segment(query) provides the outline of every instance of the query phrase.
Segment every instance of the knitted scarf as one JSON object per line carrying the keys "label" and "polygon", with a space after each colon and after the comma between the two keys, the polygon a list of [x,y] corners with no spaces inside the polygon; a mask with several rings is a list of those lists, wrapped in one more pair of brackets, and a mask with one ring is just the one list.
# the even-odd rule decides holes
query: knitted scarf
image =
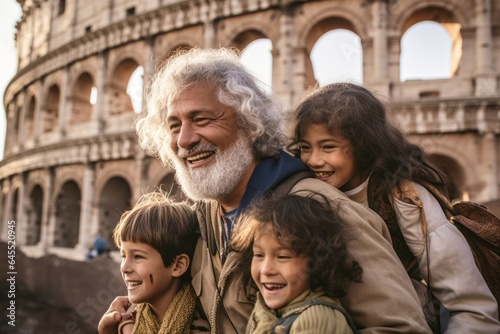
{"label": "knitted scarf", "polygon": [[196,298],[194,291],[190,284],[185,284],[181,290],[177,293],[168,308],[161,324],[159,323],[158,319],[153,312],[151,305],[147,303],[138,304],[133,334],[142,334],[146,333],[151,334],[189,334],[194,312],[195,312]]}

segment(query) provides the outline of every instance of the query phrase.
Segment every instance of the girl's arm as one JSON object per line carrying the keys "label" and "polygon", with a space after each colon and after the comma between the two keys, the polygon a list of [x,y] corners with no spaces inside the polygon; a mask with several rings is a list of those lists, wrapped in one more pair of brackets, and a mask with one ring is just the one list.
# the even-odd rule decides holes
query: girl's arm
{"label": "girl's arm", "polygon": [[[400,199],[394,200],[394,206],[399,225],[410,249],[417,258],[422,278],[427,279],[430,270],[430,285],[433,293],[450,313],[450,320],[448,325],[447,332],[494,333],[500,333],[500,325],[498,321],[498,306],[476,265],[467,242],[459,230],[449,222],[436,199],[421,185],[412,183],[415,191],[422,203],[427,229],[427,249],[425,245],[425,239],[421,227],[421,211],[416,205],[407,203]],[[405,196],[413,196],[407,192]]]}

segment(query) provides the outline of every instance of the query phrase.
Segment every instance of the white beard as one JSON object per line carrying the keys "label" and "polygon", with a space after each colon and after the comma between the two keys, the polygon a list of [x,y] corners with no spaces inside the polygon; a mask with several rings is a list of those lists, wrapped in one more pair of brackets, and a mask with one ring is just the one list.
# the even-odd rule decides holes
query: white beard
{"label": "white beard", "polygon": [[179,148],[178,154],[171,152],[176,173],[176,178],[184,193],[190,198],[194,200],[210,199],[215,200],[221,200],[227,198],[234,190],[241,181],[243,176],[249,169],[253,161],[252,149],[248,139],[242,133],[238,133],[238,140],[225,150],[223,152],[213,144],[199,144],[190,149],[188,153],[199,152],[209,150],[215,151],[215,161],[209,166],[202,168],[196,168],[192,169],[187,166],[184,159],[180,158],[179,155],[185,156],[188,150]]}

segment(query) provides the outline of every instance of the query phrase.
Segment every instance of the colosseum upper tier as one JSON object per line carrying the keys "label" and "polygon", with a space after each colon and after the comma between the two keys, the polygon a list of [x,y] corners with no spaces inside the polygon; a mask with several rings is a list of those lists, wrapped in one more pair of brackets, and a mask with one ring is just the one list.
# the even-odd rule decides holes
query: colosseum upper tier
{"label": "colosseum upper tier", "polygon": [[[133,73],[141,67],[143,82],[147,83],[163,59],[176,49],[196,46],[205,48],[232,47],[242,50],[254,41],[264,38],[272,42],[272,89],[289,111],[308,87],[316,83],[310,53],[320,37],[334,29],[345,29],[357,35],[361,41],[363,84],[386,98],[391,107],[391,116],[412,140],[426,148],[436,162],[446,169],[462,197],[483,203],[499,200],[500,62],[500,2],[491,0],[325,0],[321,1],[267,0],[116,0],[112,1],[18,0],[23,12],[17,27],[18,72],[7,87],[3,100],[7,116],[5,157],[0,163],[0,238],[7,241],[7,222],[15,221],[18,247],[32,257],[50,253],[80,260],[97,234],[108,236],[123,211],[131,207],[141,194],[162,184],[172,189],[172,196],[183,197],[173,179],[173,171],[142,151],[138,146],[132,126],[136,115],[127,85]],[[435,80],[400,80],[401,39],[407,30],[421,21],[434,21],[447,30],[452,42],[450,78]]]}

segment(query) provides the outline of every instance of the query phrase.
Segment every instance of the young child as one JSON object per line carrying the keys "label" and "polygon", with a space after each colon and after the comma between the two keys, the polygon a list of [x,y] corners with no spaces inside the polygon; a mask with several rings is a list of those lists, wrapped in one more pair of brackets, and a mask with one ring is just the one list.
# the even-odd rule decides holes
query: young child
{"label": "young child", "polygon": [[[122,276],[128,289],[128,297],[131,303],[138,304],[135,313],[135,319],[123,321],[119,328],[119,333],[149,333],[172,334],[198,333],[202,331],[191,329],[193,323],[200,323],[196,310],[196,296],[190,284],[189,270],[190,262],[198,237],[197,230],[198,224],[194,213],[188,204],[171,202],[162,192],[154,192],[142,196],[132,210],[124,213],[114,231],[114,240],[120,250],[122,258],[121,267]],[[203,329],[203,325],[197,329]]]}
{"label": "young child", "polygon": [[248,294],[257,287],[259,291],[254,309],[250,317],[246,333],[287,333],[286,328],[292,333],[353,333],[352,322],[336,298],[346,295],[346,288],[350,281],[361,281],[362,270],[358,263],[351,258],[346,249],[340,221],[326,198],[319,194],[313,194],[306,196],[292,195],[268,197],[253,205],[240,219],[236,226],[231,246],[241,259],[235,269],[236,274]]}
{"label": "young child", "polygon": [[[425,280],[435,296],[444,306],[451,316],[448,325],[448,332],[461,332],[488,333],[499,332],[497,304],[474,262],[473,256],[465,239],[455,226],[449,223],[439,203],[423,185],[431,185],[446,195],[448,186],[445,175],[431,163],[423,150],[406,139],[402,133],[389,123],[384,106],[373,94],[363,87],[347,83],[338,83],[315,89],[306,96],[293,113],[295,123],[293,141],[289,148],[295,149],[301,160],[309,166],[317,178],[343,191],[348,197],[371,208],[383,217],[391,234],[395,250],[411,277],[417,282]],[[425,217],[427,227],[426,234],[422,231],[421,217]]]}

